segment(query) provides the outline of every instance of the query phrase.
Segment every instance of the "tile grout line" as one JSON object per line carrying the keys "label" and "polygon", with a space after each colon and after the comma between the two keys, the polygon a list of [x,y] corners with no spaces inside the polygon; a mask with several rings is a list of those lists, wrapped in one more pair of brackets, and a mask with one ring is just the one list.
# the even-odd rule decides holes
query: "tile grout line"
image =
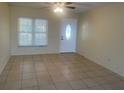
{"label": "tile grout line", "polygon": [[37,88],[40,89],[39,84],[39,83],[36,70],[35,65],[34,56],[32,56],[32,58],[34,65],[33,63],[34,69],[35,76],[37,83]]}
{"label": "tile grout line", "polygon": [[[49,77],[50,77],[55,88],[56,89],[58,88],[56,87],[51,75],[50,74],[50,73],[46,64],[44,64],[46,67]],[[43,59],[44,62],[46,59]]]}
{"label": "tile grout line", "polygon": [[[73,88],[70,83],[64,75],[63,72],[61,72],[64,77],[68,83],[71,88],[72,91],[73,89]],[[56,65],[56,64],[55,63],[55,65]]]}
{"label": "tile grout line", "polygon": [[[8,72],[6,77],[4,87],[3,86],[4,90],[7,83],[7,79],[9,75],[9,72]],[[14,59],[14,63],[16,61],[15,57]],[[11,66],[9,71],[13,68]],[[7,62],[7,64],[6,67],[8,64]]]}
{"label": "tile grout line", "polygon": [[24,56],[22,56],[22,61],[23,61],[21,69],[21,91],[23,88],[22,87],[23,75],[24,62]]}

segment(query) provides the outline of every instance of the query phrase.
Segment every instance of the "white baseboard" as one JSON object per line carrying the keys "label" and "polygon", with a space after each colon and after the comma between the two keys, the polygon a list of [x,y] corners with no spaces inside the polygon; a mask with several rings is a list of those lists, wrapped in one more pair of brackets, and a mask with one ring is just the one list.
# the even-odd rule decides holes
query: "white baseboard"
{"label": "white baseboard", "polygon": [[95,63],[111,71],[114,73],[115,73],[120,76],[123,77],[124,77],[124,74],[119,72],[114,69],[108,67],[102,64],[101,64],[93,59],[85,55],[80,54],[82,53],[76,52],[78,54],[88,59],[89,60],[90,60]]}
{"label": "white baseboard", "polygon": [[3,62],[1,62],[0,69],[0,75],[4,69],[10,58],[10,56],[6,56],[8,57],[5,57]]}

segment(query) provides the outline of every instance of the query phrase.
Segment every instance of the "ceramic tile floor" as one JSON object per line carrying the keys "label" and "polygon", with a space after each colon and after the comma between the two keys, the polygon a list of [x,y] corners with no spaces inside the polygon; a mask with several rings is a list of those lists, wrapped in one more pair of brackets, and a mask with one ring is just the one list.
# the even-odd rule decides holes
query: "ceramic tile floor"
{"label": "ceramic tile floor", "polygon": [[124,88],[124,78],[106,69],[99,65],[98,65],[91,61],[77,54],[48,54],[46,55],[42,55],[16,56],[12,56],[9,62],[8,63],[0,76],[0,89],[3,90],[123,90]]}

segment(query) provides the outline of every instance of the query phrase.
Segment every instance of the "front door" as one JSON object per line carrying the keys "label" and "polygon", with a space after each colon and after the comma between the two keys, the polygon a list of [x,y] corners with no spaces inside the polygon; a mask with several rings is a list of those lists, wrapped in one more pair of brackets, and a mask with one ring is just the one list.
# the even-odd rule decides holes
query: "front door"
{"label": "front door", "polygon": [[75,52],[76,50],[75,51],[76,47],[76,36],[77,24],[77,20],[75,19],[66,19],[62,21],[61,30],[61,36],[60,34],[61,38],[60,36],[61,41],[60,46],[60,51],[61,53],[66,52]]}

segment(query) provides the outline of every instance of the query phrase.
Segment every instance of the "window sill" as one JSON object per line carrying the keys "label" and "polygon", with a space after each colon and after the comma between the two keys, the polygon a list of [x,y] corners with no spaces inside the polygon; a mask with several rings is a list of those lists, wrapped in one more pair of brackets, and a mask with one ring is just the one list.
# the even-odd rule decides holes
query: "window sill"
{"label": "window sill", "polygon": [[16,47],[25,48],[32,48],[43,47],[47,47],[47,45],[42,45],[44,46],[18,46]]}

